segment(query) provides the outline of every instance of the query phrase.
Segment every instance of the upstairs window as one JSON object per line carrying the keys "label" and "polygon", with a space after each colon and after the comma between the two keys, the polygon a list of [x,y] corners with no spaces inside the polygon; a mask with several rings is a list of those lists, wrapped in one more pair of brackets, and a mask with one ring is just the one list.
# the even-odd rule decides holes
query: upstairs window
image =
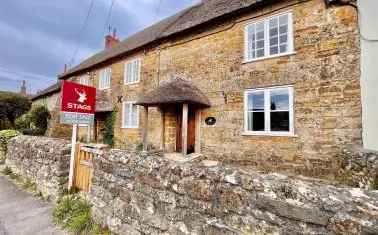
{"label": "upstairs window", "polygon": [[276,88],[270,88],[251,90],[247,90],[245,93],[245,131],[247,134],[268,135],[293,135],[294,126],[293,125],[293,87],[278,87]]}
{"label": "upstairs window", "polygon": [[90,84],[90,80],[89,75],[83,75],[79,77],[79,83],[83,85],[89,86]]}
{"label": "upstairs window", "polygon": [[125,128],[138,128],[139,124],[139,109],[137,105],[135,105],[135,102],[125,102],[123,103],[122,122],[122,127]]}
{"label": "upstairs window", "polygon": [[286,13],[267,18],[263,20],[249,24],[245,28],[245,61],[252,61],[254,60],[282,55],[293,53],[293,32],[292,13]]}
{"label": "upstairs window", "polygon": [[112,73],[111,68],[105,68],[100,71],[99,84],[99,89],[102,90],[110,88],[111,80]]}
{"label": "upstairs window", "polygon": [[125,65],[124,83],[127,84],[131,84],[138,83],[140,80],[141,64],[140,59],[133,59],[133,60],[126,62]]}

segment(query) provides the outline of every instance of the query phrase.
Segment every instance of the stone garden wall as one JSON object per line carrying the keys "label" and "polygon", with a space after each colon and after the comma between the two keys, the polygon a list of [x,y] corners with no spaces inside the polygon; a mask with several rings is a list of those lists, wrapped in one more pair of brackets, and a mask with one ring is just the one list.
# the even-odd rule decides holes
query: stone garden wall
{"label": "stone garden wall", "polygon": [[118,150],[113,150],[95,158],[94,165],[94,176],[88,198],[94,204],[94,214],[108,224],[111,230],[119,234],[378,234],[378,191],[366,191],[356,188],[339,188],[314,182],[307,182],[289,178],[279,174],[263,174],[218,166],[206,167],[201,162],[193,163],[180,163],[171,161],[156,154],[137,153]]}
{"label": "stone garden wall", "polygon": [[49,197],[54,200],[63,193],[64,187],[68,180],[70,151],[70,146],[68,141],[57,139],[43,137],[25,136],[17,136],[9,141],[6,161],[6,165],[12,169],[12,171],[17,173],[24,177],[29,178],[36,183],[37,188],[45,197]]}
{"label": "stone garden wall", "polygon": [[378,152],[359,148],[351,148],[344,151],[342,155],[342,163],[341,177],[343,178],[340,180],[346,182],[350,185],[367,189],[378,189]]}

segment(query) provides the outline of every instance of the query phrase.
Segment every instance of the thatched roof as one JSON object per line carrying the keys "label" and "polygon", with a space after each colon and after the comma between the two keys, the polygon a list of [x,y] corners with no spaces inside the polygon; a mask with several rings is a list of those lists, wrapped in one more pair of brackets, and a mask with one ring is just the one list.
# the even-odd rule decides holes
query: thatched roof
{"label": "thatched roof", "polygon": [[107,62],[112,59],[118,58],[131,52],[162,40],[196,28],[208,25],[217,20],[222,20],[227,17],[233,16],[250,10],[256,9],[264,4],[268,4],[274,2],[279,2],[279,0],[203,0],[202,2],[194,6],[188,8],[147,28],[133,35],[112,47],[106,50],[104,50],[92,56],[73,68],[69,69],[66,73],[59,75],[59,79],[65,79],[85,71],[89,70],[93,67]]}
{"label": "thatched roof", "polygon": [[176,78],[165,81],[163,81],[160,86],[149,92],[141,97],[135,104],[146,106],[157,106],[163,104],[185,103],[201,105],[201,106],[210,107],[211,105],[210,101],[205,94],[194,85],[190,82],[179,78]]}

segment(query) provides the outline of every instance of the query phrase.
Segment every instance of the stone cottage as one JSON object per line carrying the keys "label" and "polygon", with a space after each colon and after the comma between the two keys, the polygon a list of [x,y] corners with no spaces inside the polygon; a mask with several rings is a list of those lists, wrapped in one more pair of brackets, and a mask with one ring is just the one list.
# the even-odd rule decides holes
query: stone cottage
{"label": "stone cottage", "polygon": [[339,154],[345,146],[362,144],[361,123],[360,67],[360,52],[357,13],[351,5],[333,4],[323,0],[204,0],[200,3],[184,10],[121,41],[113,35],[108,35],[106,48],[58,77],[63,80],[69,79],[96,87],[99,99],[95,124],[91,131],[94,139],[101,140],[101,129],[106,118],[115,110],[116,114],[114,129],[116,148],[134,148],[143,144],[144,148],[163,150],[168,153],[179,152],[184,154],[201,153],[207,158],[227,163],[254,166],[262,170],[272,170],[287,171],[316,176],[332,175],[337,167]]}

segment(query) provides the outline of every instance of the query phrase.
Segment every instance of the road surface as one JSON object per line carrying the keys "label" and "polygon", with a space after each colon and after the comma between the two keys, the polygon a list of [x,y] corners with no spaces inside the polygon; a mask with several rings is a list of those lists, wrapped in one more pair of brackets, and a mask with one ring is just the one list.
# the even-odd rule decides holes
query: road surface
{"label": "road surface", "polygon": [[0,175],[0,235],[60,235],[67,234],[53,226],[51,215],[52,205],[42,201],[14,185],[10,182],[4,176]]}

